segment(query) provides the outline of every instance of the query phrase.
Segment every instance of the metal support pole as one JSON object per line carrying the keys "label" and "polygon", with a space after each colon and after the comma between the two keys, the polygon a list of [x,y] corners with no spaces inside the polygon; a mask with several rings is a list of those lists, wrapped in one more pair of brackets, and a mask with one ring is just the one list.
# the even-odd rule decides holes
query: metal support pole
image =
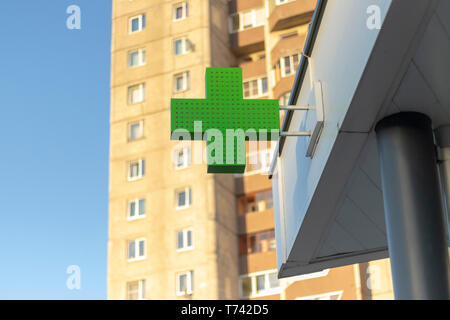
{"label": "metal support pole", "polygon": [[[443,192],[443,197],[445,200],[445,207],[447,222],[447,238],[450,232],[450,125],[445,125],[447,126],[442,126],[435,130],[435,134],[437,143],[439,147],[438,151],[438,155],[439,171],[441,179],[441,184]],[[448,239],[449,243],[448,244],[450,247],[450,239]]]}
{"label": "metal support pole", "polygon": [[387,235],[395,295],[396,299],[450,299],[449,262],[442,204],[431,121],[428,117],[422,114],[413,112],[405,112],[390,116],[380,121],[375,128],[377,139],[385,214]]}

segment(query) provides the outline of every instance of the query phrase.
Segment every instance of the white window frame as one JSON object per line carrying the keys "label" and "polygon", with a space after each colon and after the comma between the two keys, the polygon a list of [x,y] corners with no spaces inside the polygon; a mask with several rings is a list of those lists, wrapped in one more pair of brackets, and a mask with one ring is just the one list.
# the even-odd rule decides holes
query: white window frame
{"label": "white window frame", "polygon": [[[143,17],[146,15],[143,13],[129,18],[129,34],[132,34],[140,32],[146,28],[143,25]],[[138,19],[138,26],[139,24],[138,30],[134,31],[132,29],[132,23],[134,19]]]}
{"label": "white window frame", "polygon": [[[173,89],[175,93],[177,93],[185,91],[190,89],[190,72],[188,71],[184,71],[186,72],[179,73],[174,75],[173,82]],[[179,89],[177,89],[177,79],[181,77],[183,80],[183,88]]]}
{"label": "white window frame", "polygon": [[280,5],[282,5],[296,0],[276,0],[276,2],[275,2],[277,6]]}
{"label": "white window frame", "polygon": [[[146,253],[147,249],[146,238],[138,238],[134,240],[128,240],[126,243],[127,247],[126,250],[127,256],[127,260],[130,262],[142,260],[146,259]],[[129,255],[129,244],[130,242],[134,242],[135,250],[135,256],[134,258],[130,258]],[[139,242],[140,242],[143,241],[144,243],[144,252],[143,256],[139,256],[138,254],[139,250]]]}
{"label": "white window frame", "polygon": [[[189,6],[188,2],[179,2],[173,6],[173,21],[180,21],[185,19],[189,16],[188,9]],[[180,6],[182,9],[182,16],[181,18],[177,18],[176,16],[177,10]]]}
{"label": "white window frame", "polygon": [[[146,97],[145,90],[146,88],[145,83],[141,83],[133,85],[132,85],[128,87],[128,93],[127,91],[128,99],[128,104],[131,105],[141,103],[145,101]],[[141,91],[141,99],[137,101],[133,101],[132,96],[133,98],[132,91],[133,91],[132,88],[136,88],[137,86],[139,91]]]}
{"label": "white window frame", "polygon": [[[265,7],[260,7],[262,8],[258,8],[239,12],[231,14],[229,17],[229,33],[235,33],[241,31],[246,30],[264,25],[264,22],[257,24],[256,19],[256,12],[260,10],[264,11],[264,18],[266,15],[264,8]],[[252,24],[250,27],[244,28],[244,20],[243,18],[245,14],[249,13],[250,11],[252,15]],[[233,30],[233,17],[235,16],[238,15],[239,17],[239,27],[237,30]]]}
{"label": "white window frame", "polygon": [[146,279],[140,279],[136,280],[128,281],[126,283],[126,300],[132,300],[130,299],[129,298],[129,284],[136,282],[138,282],[138,299],[136,300],[144,300],[145,298],[146,290]]}
{"label": "white window frame", "polygon": [[[183,189],[179,189],[175,191],[175,202],[176,210],[181,210],[186,209],[192,206],[192,188],[190,187],[186,187]],[[184,206],[179,206],[178,203],[179,203],[178,199],[178,195],[183,192],[185,192],[185,202],[186,202]]]}
{"label": "white window frame", "polygon": [[[250,157],[258,157],[258,161],[261,165],[262,166],[258,169],[249,171],[246,170],[243,175],[244,176],[249,176],[257,174],[267,175],[270,168],[271,162],[272,157],[273,159],[273,154],[275,151],[275,145],[264,150],[260,150],[255,152],[249,152],[247,156],[250,160]],[[248,165],[245,167],[250,168]]]}
{"label": "white window frame", "polygon": [[[145,175],[145,171],[143,170],[143,166],[145,166],[145,159],[142,158],[137,160],[128,161],[127,166],[127,173],[128,181],[131,181],[138,180],[144,177]],[[131,167],[133,163],[138,163],[139,168],[138,169],[138,175],[134,177],[131,177]]]}
{"label": "white window frame", "polygon": [[[187,37],[181,37],[173,40],[173,52],[174,56],[180,56],[188,53],[191,52],[192,45]],[[181,46],[182,50],[181,53],[176,54],[176,44],[175,46],[176,41],[181,41]]]}
{"label": "white window frame", "polygon": [[331,296],[336,295],[338,295],[339,296],[337,300],[342,300],[343,290],[340,291],[337,291],[320,294],[310,296],[302,297],[297,297],[296,300],[330,300]]}
{"label": "white window frame", "polygon": [[[146,198],[135,198],[137,199],[129,200],[127,203],[127,220],[135,220],[145,218],[146,214],[147,208],[146,209],[147,203]],[[145,211],[144,212],[142,215],[139,215],[140,204],[140,200],[144,200]],[[135,203],[135,211],[136,211],[134,216],[131,216],[131,204],[134,203]]]}
{"label": "white window frame", "polygon": [[[143,48],[139,48],[141,49],[132,50],[128,52],[128,67],[130,68],[134,68],[145,65],[146,63],[146,50]],[[138,64],[134,65],[131,65],[132,60],[130,56],[134,53],[138,53]]]}
{"label": "white window frame", "polygon": [[[246,97],[244,95],[244,99],[248,99],[261,97],[266,96],[269,94],[269,88],[268,77],[266,76],[262,76],[264,77],[246,79],[243,82],[243,87],[245,82],[250,84],[252,81],[257,80],[258,92],[256,95],[252,95],[252,91],[250,87],[250,95]],[[263,79],[266,79],[267,85],[267,91],[265,92],[263,92]]]}
{"label": "white window frame", "polygon": [[[176,233],[176,251],[179,252],[189,251],[194,249],[194,235],[193,228],[183,228],[185,229],[178,230]],[[182,247],[180,248],[178,248],[178,234],[181,232],[183,236],[183,240]],[[187,236],[188,232],[191,232],[191,245],[189,246],[187,242]]]}
{"label": "white window frame", "polygon": [[[133,141],[141,139],[144,137],[144,121],[142,120],[137,121],[128,123],[128,141]],[[131,129],[133,125],[135,125],[138,124],[139,126],[139,133],[140,133],[139,137],[132,139],[131,136]]]}
{"label": "white window frame", "polygon": [[[298,59],[297,68],[300,62],[300,55],[297,53],[294,54],[288,55],[287,55],[280,58],[280,62],[281,76],[283,78],[288,76],[295,75],[296,71],[296,69],[294,66],[294,61],[293,57],[296,55],[297,55]],[[291,67],[291,73],[287,74],[286,75],[285,64],[285,58],[288,57],[289,57],[289,59]]]}
{"label": "white window frame", "polygon": [[[271,270],[267,270],[259,272],[249,273],[251,274],[240,275],[239,280],[239,294],[241,298],[253,298],[266,296],[271,295],[280,294],[282,290],[279,282],[278,287],[270,288],[269,274],[274,273],[278,273],[278,269],[273,269]],[[244,296],[242,290],[242,280],[245,278],[251,278],[251,291],[250,296]],[[266,276],[265,277],[265,289],[261,291],[257,292],[257,277],[262,275]]]}
{"label": "white window frame", "polygon": [[[193,285],[194,277],[193,270],[188,271],[180,272],[176,273],[176,295],[179,296],[189,295],[193,294]],[[183,276],[181,275],[186,275],[186,290],[184,291],[180,291],[180,276]]]}
{"label": "white window frame", "polygon": [[[181,170],[187,168],[191,166],[191,149],[188,145],[184,147],[176,147],[173,152],[173,157],[175,170]],[[178,161],[179,153],[183,151],[183,162],[181,166],[179,166]]]}

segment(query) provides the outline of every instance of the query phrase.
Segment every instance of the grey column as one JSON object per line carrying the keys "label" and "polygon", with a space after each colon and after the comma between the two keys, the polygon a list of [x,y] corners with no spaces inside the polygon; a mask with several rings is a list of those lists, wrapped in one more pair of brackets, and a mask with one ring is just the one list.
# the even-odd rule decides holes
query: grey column
{"label": "grey column", "polygon": [[406,112],[390,116],[380,121],[375,128],[377,139],[386,223],[386,227],[394,289],[395,299],[450,299],[450,292],[449,258],[447,250],[447,242],[445,230],[445,224],[437,167],[433,133],[430,119],[421,113]]}
{"label": "grey column", "polygon": [[[435,130],[435,135],[437,143],[439,147],[438,157],[439,169],[441,180],[441,184],[443,192],[443,197],[445,200],[444,211],[446,211],[447,219],[447,238],[450,230],[450,125],[445,125],[447,126],[442,126]],[[450,246],[450,240],[446,239],[449,241],[448,245]]]}

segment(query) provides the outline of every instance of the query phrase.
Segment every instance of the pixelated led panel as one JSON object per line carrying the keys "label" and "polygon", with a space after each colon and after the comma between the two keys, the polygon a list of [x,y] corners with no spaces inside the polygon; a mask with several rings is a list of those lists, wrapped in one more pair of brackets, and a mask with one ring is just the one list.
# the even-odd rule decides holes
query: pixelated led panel
{"label": "pixelated led panel", "polygon": [[[270,99],[243,99],[242,72],[241,68],[206,68],[206,99],[171,99],[171,133],[178,129],[183,129],[188,131],[192,139],[207,139],[207,149],[208,155],[212,145],[204,135],[209,129],[216,129],[222,133],[224,149],[222,153],[222,161],[218,161],[214,151],[212,155],[207,157],[208,161],[208,173],[242,173],[245,169],[245,157],[238,156],[238,150],[243,150],[235,145],[233,159],[233,163],[226,162],[226,129],[236,130],[241,129],[245,132],[250,129],[254,134],[257,140],[272,140],[278,137],[280,128],[278,100]],[[201,128],[196,128],[202,135],[194,136],[194,125],[195,121],[201,121]],[[245,137],[245,141],[251,139],[251,135]],[[236,141],[242,147],[243,141]],[[262,129],[265,134],[260,134]]]}

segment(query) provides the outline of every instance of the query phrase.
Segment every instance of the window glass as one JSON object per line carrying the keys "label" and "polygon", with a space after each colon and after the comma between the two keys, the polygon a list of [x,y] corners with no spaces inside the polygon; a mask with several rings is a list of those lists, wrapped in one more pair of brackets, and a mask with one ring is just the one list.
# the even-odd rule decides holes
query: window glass
{"label": "window glass", "polygon": [[264,23],[265,15],[264,8],[260,8],[262,9],[257,9],[255,12],[255,24],[256,26],[265,24]]}
{"label": "window glass", "polygon": [[136,122],[138,123],[134,123],[130,124],[130,130],[129,135],[130,133],[129,140],[134,140],[142,137],[141,122]]}
{"label": "window glass", "polygon": [[175,51],[175,55],[178,55],[182,53],[182,39],[177,39],[176,41],[175,39],[174,47]]}
{"label": "window glass", "polygon": [[135,242],[133,241],[129,241],[128,244],[128,259],[132,259],[136,257],[135,252]]}
{"label": "window glass", "polygon": [[177,164],[178,167],[182,167],[184,164],[184,152],[182,148],[178,153]]}
{"label": "window glass", "polygon": [[127,285],[127,299],[130,300],[137,300],[139,297],[139,282],[137,281],[132,281],[134,282],[129,282]]}
{"label": "window glass", "polygon": [[141,257],[145,255],[145,242],[144,240],[140,240],[139,243],[139,256]]}
{"label": "window glass", "polygon": [[273,208],[273,200],[272,191],[267,191],[265,194],[266,205],[266,209],[270,209]]}
{"label": "window glass", "polygon": [[268,278],[269,276],[269,282],[270,288],[275,288],[279,287],[279,282],[276,271],[273,273],[269,273]]}
{"label": "window glass", "polygon": [[183,274],[179,275],[179,291],[182,292],[186,291],[187,277],[187,275],[186,274]]}
{"label": "window glass", "polygon": [[128,88],[128,92],[129,98],[128,96],[129,102],[129,104],[133,104],[136,103],[141,102],[144,100],[144,96],[145,84],[141,84],[133,86],[132,86]]}
{"label": "window glass", "polygon": [[236,14],[231,17],[232,23],[232,30],[235,31],[239,30],[240,26],[239,20],[240,22],[239,15],[240,14]]}
{"label": "window glass", "polygon": [[131,164],[130,173],[130,177],[132,177],[133,178],[138,176],[139,166],[140,165],[136,162]]}
{"label": "window glass", "polygon": [[297,54],[293,55],[293,59],[294,71],[294,73],[296,69],[297,69],[299,61],[299,56],[300,55]]}
{"label": "window glass", "polygon": [[267,77],[263,78],[262,79],[262,93],[264,93],[268,92],[268,84]]}
{"label": "window glass", "polygon": [[260,275],[256,277],[256,288],[257,292],[259,292],[265,290],[265,275]]}
{"label": "window glass", "polygon": [[178,206],[182,207],[186,205],[186,195],[185,191],[183,191],[178,194]]}
{"label": "window glass", "polygon": [[184,232],[180,231],[178,232],[177,233],[177,249],[179,249],[183,248],[183,233]]}
{"label": "window glass", "polygon": [[135,216],[136,208],[136,204],[133,200],[130,204],[130,217],[134,217]]}
{"label": "window glass", "polygon": [[132,24],[132,32],[135,32],[139,30],[139,17],[135,17],[137,18],[133,18],[132,21],[131,26]]}
{"label": "window glass", "polygon": [[177,76],[176,83],[176,87],[177,91],[179,91],[183,90],[183,78],[184,77],[180,76],[178,78]]}
{"label": "window glass", "polygon": [[251,279],[250,277],[245,277],[241,279],[241,283],[242,295],[243,297],[247,297],[251,295],[252,292]]}
{"label": "window glass", "polygon": [[247,12],[242,14],[243,18],[243,27],[244,29],[249,28],[253,26],[253,12],[251,11]]}
{"label": "window glass", "polygon": [[137,51],[135,51],[130,53],[130,66],[135,66],[139,64],[139,52]]}
{"label": "window glass", "polygon": [[251,83],[252,91],[252,95],[254,96],[258,96],[258,81],[256,80],[252,80]]}
{"label": "window glass", "polygon": [[178,7],[176,9],[176,19],[181,19],[183,16],[183,10],[182,6]]}
{"label": "window glass", "polygon": [[193,231],[189,230],[187,232],[187,247],[191,247],[192,245],[192,232]]}
{"label": "window glass", "polygon": [[250,89],[249,89],[250,87],[249,82],[244,82],[243,85],[244,97],[249,97],[250,95]]}
{"label": "window glass", "polygon": [[271,232],[270,230],[269,237],[269,250],[276,250],[276,244],[275,233],[273,229]]}
{"label": "window glass", "polygon": [[284,57],[284,64],[285,70],[285,74],[288,75],[291,73],[291,70],[290,57]]}
{"label": "window glass", "polygon": [[139,214],[140,216],[145,214],[145,199],[140,199],[139,202]]}

